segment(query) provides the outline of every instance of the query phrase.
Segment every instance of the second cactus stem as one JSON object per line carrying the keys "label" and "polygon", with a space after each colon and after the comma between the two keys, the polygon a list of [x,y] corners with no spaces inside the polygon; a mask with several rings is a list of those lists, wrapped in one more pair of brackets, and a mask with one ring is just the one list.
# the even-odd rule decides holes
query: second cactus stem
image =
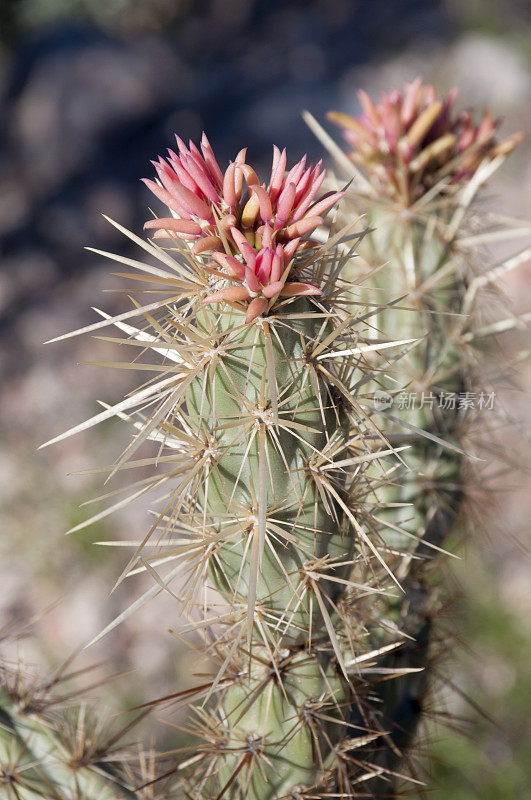
{"label": "second cactus stem", "polygon": [[476,193],[522,137],[517,134],[500,143],[496,139],[496,127],[487,111],[478,123],[470,110],[457,115],[453,110],[456,92],[440,98],[434,87],[417,79],[403,88],[382,95],[378,104],[360,90],[361,116],[354,118],[340,112],[331,112],[328,117],[339,126],[351,148],[349,156],[364,186],[350,200],[352,212],[365,214],[372,232],[363,243],[362,254],[370,270],[376,270],[371,280],[384,307],[376,325],[388,337],[415,340],[415,344],[394,367],[392,384],[385,375],[375,385],[375,399],[383,389],[389,402],[381,425],[390,442],[408,444],[403,466],[395,472],[394,480],[376,490],[388,527],[385,540],[400,553],[394,568],[405,594],[380,612],[409,637],[412,643],[388,659],[389,667],[422,667],[422,673],[406,675],[383,686],[382,701],[395,747],[383,748],[377,761],[395,769],[416,732],[425,697],[432,651],[432,619],[438,608],[431,564],[456,524],[464,491],[463,465],[470,398],[487,398],[473,376],[474,289],[477,268],[474,251],[462,246],[471,231],[479,228],[480,216],[472,206]]}

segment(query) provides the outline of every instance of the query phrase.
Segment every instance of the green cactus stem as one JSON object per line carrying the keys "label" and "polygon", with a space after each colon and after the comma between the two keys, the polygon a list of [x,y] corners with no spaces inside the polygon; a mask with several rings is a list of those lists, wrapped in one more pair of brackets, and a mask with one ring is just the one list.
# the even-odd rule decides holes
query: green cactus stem
{"label": "green cactus stem", "polygon": [[[419,78],[400,91],[395,90],[375,104],[364,91],[359,93],[363,114],[356,118],[335,111],[328,117],[341,127],[350,147],[349,160],[334,152],[358,189],[350,198],[350,213],[365,215],[372,232],[363,242],[362,255],[370,271],[386,264],[370,279],[384,308],[376,324],[390,338],[412,338],[419,343],[397,363],[390,383],[384,375],[374,388],[388,393],[391,405],[382,419],[382,429],[392,442],[407,441],[408,449],[393,481],[376,490],[389,528],[384,535],[390,546],[402,553],[393,565],[405,594],[381,610],[382,618],[391,618],[414,643],[389,656],[387,666],[397,669],[409,653],[409,667],[425,667],[423,675],[412,673],[382,686],[381,699],[395,748],[383,748],[377,760],[391,770],[398,768],[415,735],[429,681],[433,619],[437,608],[432,565],[457,523],[464,490],[463,468],[468,417],[463,398],[480,396],[481,390],[472,368],[477,280],[489,284],[489,273],[479,279],[475,250],[460,246],[478,223],[478,213],[471,205],[478,191],[520,140],[519,133],[500,143],[495,140],[496,127],[487,111],[477,125],[471,112],[453,115],[454,92],[440,99],[434,89]],[[320,136],[327,137],[313,119],[309,122]],[[404,424],[410,428],[410,437],[404,435]]]}
{"label": "green cactus stem", "polygon": [[[0,797],[7,800],[148,800],[148,795],[135,787],[144,783],[137,755],[125,744],[124,738],[135,723],[128,724],[122,730],[105,724],[96,719],[93,708],[77,694],[54,692],[64,681],[58,672],[52,681],[39,683],[35,678],[26,677],[22,671],[3,667],[0,686]],[[165,797],[173,796],[167,785]],[[156,793],[149,797],[160,796]]]}
{"label": "green cactus stem", "polygon": [[[405,343],[371,336],[379,309],[360,301],[360,291],[342,277],[363,234],[352,222],[322,247],[308,236],[343,193],[314,197],[321,180],[320,165],[307,167],[303,160],[285,175],[285,154],[275,149],[271,179],[267,190],[241,156],[222,175],[205,140],[201,150],[179,142],[179,153],[158,165],[160,184],[147,183],[174,214],[148,224],[171,241],[167,250],[121,230],[157,260],[157,267],[106,253],[102,254],[136,269],[128,277],[152,283],[163,299],[94,324],[89,331],[113,324],[126,335],[120,341],[150,355],[135,361],[135,369],[156,374],[126,399],[53,441],[115,415],[132,423],[137,432],[110,472],[111,476],[123,467],[153,466],[153,479],[134,484],[135,491],[161,490],[161,504],[148,535],[136,547],[120,579],[141,569],[155,576],[158,591],[179,577],[179,589],[171,590],[190,620],[188,630],[204,635],[206,653],[216,663],[211,679],[198,690],[204,701],[192,711],[193,752],[202,754],[184,759],[188,796],[198,799],[276,800],[317,795],[339,785],[346,794],[384,769],[373,764],[364,750],[385,733],[371,709],[371,681],[364,676],[390,648],[375,647],[367,620],[378,599],[399,589],[387,563],[388,549],[372,514],[373,476],[385,483],[396,453],[381,436],[372,414],[360,401],[374,377],[366,357],[386,351],[389,368]],[[139,447],[149,440],[159,443],[154,457],[133,459]],[[197,184],[193,195],[178,182],[186,167]],[[149,591],[102,633],[106,632],[155,592]]]}

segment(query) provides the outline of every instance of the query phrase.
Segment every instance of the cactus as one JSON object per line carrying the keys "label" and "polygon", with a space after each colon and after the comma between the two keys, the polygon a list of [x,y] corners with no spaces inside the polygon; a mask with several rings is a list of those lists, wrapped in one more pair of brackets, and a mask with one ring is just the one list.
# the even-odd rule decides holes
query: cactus
{"label": "cactus", "polygon": [[[317,197],[326,176],[320,164],[307,166],[304,158],[286,173],[286,153],[275,147],[269,184],[261,183],[242,150],[223,173],[205,136],[199,148],[177,139],[178,151],[155,163],[158,180],[144,182],[169,211],[145,223],[153,238],[147,241],[112,223],[151,257],[149,263],[95,250],[135,271],[120,274],[142,288],[131,310],[99,321],[58,339],[115,326],[124,336],[106,338],[135,353],[133,363],[118,361],[106,366],[138,370],[143,382],[126,398],[47,443],[55,442],[113,417],[129,422],[136,433],[108,473],[149,467],[153,474],[130,485],[131,494],[72,530],[79,530],[147,492],[158,492],[153,524],[134,549],[117,583],[143,570],[154,579],[153,587],[100,633],[101,637],[159,591],[171,592],[190,624],[175,633],[202,637],[206,662],[199,685],[159,700],[162,704],[195,698],[188,730],[194,745],[175,755],[184,795],[195,800],[269,800],[392,795],[413,726],[404,714],[416,716],[410,695],[423,690],[426,647],[430,637],[425,611],[429,589],[423,562],[438,546],[453,518],[460,453],[454,422],[442,431],[430,415],[402,423],[376,408],[371,399],[377,386],[408,386],[412,369],[435,360],[445,372],[445,389],[460,372],[460,360],[437,338],[423,341],[427,316],[422,307],[407,314],[395,306],[402,289],[398,273],[380,303],[377,269],[354,283],[356,245],[378,265],[386,247],[409,264],[430,230],[429,249],[434,269],[444,276],[455,239],[444,238],[456,219],[438,211],[428,224],[395,214],[379,188],[370,197],[370,225],[380,213],[392,218],[391,230],[367,234],[347,204],[342,228],[336,205],[346,193],[333,190]],[[419,492],[418,475],[426,476],[426,459],[437,460],[436,491]],[[404,431],[410,434],[412,474],[401,471]],[[439,336],[444,336],[444,312],[432,316]],[[407,518],[403,502],[414,503],[414,519]],[[326,242],[318,243],[323,223],[330,229]],[[433,231],[443,219],[446,226],[441,237]],[[144,454],[147,441],[155,444],[154,455]],[[451,284],[462,294],[462,275]],[[440,500],[441,482],[449,508]]]}
{"label": "cactus", "polygon": [[[488,112],[476,123],[473,112],[453,113],[456,90],[441,99],[434,88],[418,78],[402,90],[384,94],[376,105],[364,91],[358,92],[363,114],[355,118],[341,112],[329,112],[329,120],[340,126],[350,148],[348,159],[334,151],[350,178],[356,169],[359,191],[351,193],[349,213],[365,214],[372,233],[364,239],[362,255],[370,269],[387,264],[372,280],[384,308],[376,324],[386,336],[422,340],[395,366],[391,383],[383,377],[375,388],[384,390],[393,406],[381,422],[386,436],[403,438],[404,421],[411,429],[410,446],[392,484],[380,487],[377,494],[391,528],[385,539],[404,554],[395,570],[406,593],[384,612],[398,618],[401,630],[416,641],[388,661],[396,667],[408,652],[410,666],[425,667],[422,677],[412,674],[384,687],[383,701],[398,752],[386,748],[379,761],[389,767],[399,761],[416,728],[427,686],[434,610],[437,606],[433,589],[433,556],[454,530],[466,487],[463,450],[470,451],[469,421],[472,406],[492,412],[493,387],[481,384],[474,369],[478,340],[517,323],[488,326],[477,324],[482,315],[478,289],[489,285],[504,270],[512,268],[529,256],[529,247],[490,270],[478,268],[477,248],[487,241],[512,237],[513,231],[482,217],[474,202],[477,192],[519,142],[521,133],[497,143],[495,136],[499,122],[493,122]],[[309,122],[322,138],[323,132],[311,118]],[[442,446],[440,440],[456,445],[455,449]],[[425,430],[420,438],[414,430]]]}
{"label": "cactus", "polygon": [[30,676],[22,664],[14,668],[5,663],[0,664],[0,798],[7,800],[151,800],[175,797],[169,781],[158,777],[153,753],[143,753],[124,740],[144,715],[139,715],[121,728],[102,721],[84,695],[88,690],[73,690],[67,685],[84,670],[70,671],[70,660],[46,679]]}

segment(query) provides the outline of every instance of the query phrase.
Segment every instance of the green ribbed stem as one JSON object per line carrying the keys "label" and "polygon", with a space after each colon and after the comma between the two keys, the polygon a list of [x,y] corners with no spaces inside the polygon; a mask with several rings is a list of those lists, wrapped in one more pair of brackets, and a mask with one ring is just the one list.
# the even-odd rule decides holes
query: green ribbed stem
{"label": "green ribbed stem", "polygon": [[[419,339],[418,344],[393,367],[393,378],[406,394],[415,394],[415,408],[400,408],[400,395],[396,395],[390,413],[418,428],[420,432],[409,437],[400,424],[385,419],[383,426],[387,434],[399,434],[410,447],[403,456],[411,471],[402,470],[396,478],[396,485],[383,488],[379,495],[386,503],[403,502],[413,504],[402,509],[393,509],[386,513],[393,523],[416,535],[421,535],[424,541],[439,545],[452,525],[456,503],[456,491],[461,458],[459,454],[423,436],[421,432],[426,431],[450,444],[454,443],[457,419],[457,409],[445,409],[439,406],[439,393],[459,393],[463,386],[458,348],[452,341],[452,331],[455,325],[454,314],[460,311],[463,284],[452,270],[444,280],[438,280],[428,291],[420,292],[421,287],[448,264],[452,253],[448,245],[434,230],[427,231],[427,223],[409,218],[407,214],[372,211],[369,223],[377,228],[368,241],[370,263],[390,262],[381,277],[379,286],[382,303],[391,303],[402,297],[398,305],[413,309],[390,308],[379,315],[377,324],[387,337],[398,339]],[[390,544],[425,554],[430,554],[429,548],[414,543],[397,533],[387,532]]]}
{"label": "green ribbed stem", "polygon": [[133,800],[139,796],[124,785],[109,763],[105,761],[105,754],[83,754],[79,757],[72,754],[79,742],[68,741],[64,728],[65,720],[53,714],[26,709],[4,688],[0,686],[0,797],[9,800],[72,800],[78,798],[85,800]]}
{"label": "green ribbed stem", "polygon": [[[341,530],[341,508],[325,508],[308,468],[313,455],[325,448],[328,437],[342,435],[347,422],[340,405],[332,406],[330,391],[320,378],[317,386],[309,379],[304,366],[309,345],[332,330],[330,323],[313,318],[290,319],[289,326],[270,320],[244,326],[241,312],[224,309],[222,315],[207,307],[195,322],[220,350],[220,362],[197,377],[187,392],[188,415],[196,436],[210,443],[213,454],[207,489],[203,493],[200,512],[211,529],[229,532],[220,542],[216,561],[211,560],[210,578],[214,586],[231,603],[247,603],[251,595],[261,524],[267,530],[258,572],[255,607],[265,626],[253,625],[250,668],[235,685],[224,691],[221,704],[229,753],[217,778],[220,790],[240,765],[247,800],[266,800],[284,796],[296,785],[313,786],[326,765],[316,762],[316,742],[307,719],[313,704],[327,697],[327,713],[338,713],[333,704],[344,710],[345,690],[330,663],[330,648],[321,656],[315,644],[328,638],[318,601],[312,594],[304,568],[310,560],[320,558],[350,560],[354,537]],[[331,752],[326,736],[339,739],[338,725],[326,723],[316,727],[323,752]],[[317,578],[322,593],[335,602],[344,586],[326,579],[326,574]],[[306,314],[315,309],[304,298],[289,304],[288,314]],[[347,578],[351,568],[347,563],[330,571],[334,577]],[[274,425],[274,397],[278,394],[279,426]],[[270,622],[271,639],[266,647],[263,630]],[[332,607],[327,604],[331,619],[336,619]],[[246,646],[245,632],[241,634],[241,644]],[[261,756],[252,768],[254,754]]]}
{"label": "green ribbed stem", "polygon": [[[289,327],[279,327],[281,344],[273,333],[270,337],[271,355],[279,397],[279,420],[312,428],[311,433],[298,426],[294,435],[281,428],[277,432],[273,422],[265,338],[260,326],[243,326],[243,314],[204,311],[204,329],[223,337],[227,350],[215,372],[200,374],[187,393],[188,412],[197,434],[209,437],[217,451],[209,479],[206,514],[209,524],[222,526],[235,517],[242,523],[242,536],[219,548],[220,569],[213,568],[210,577],[218,590],[229,597],[246,601],[249,595],[252,546],[248,546],[248,538],[257,527],[260,502],[260,486],[265,484],[264,511],[288,532],[292,531],[296,541],[280,546],[271,539],[286,571],[297,584],[303,563],[312,557],[348,558],[352,543],[343,536],[332,516],[326,511],[307,472],[309,458],[326,444],[325,424],[330,437],[338,427],[336,412],[330,406],[325,386],[320,386],[325,422],[321,416],[319,400],[310,381],[304,378],[304,342],[313,341],[324,323],[314,319],[292,320]],[[271,548],[266,546],[263,552],[257,592],[257,602],[280,614],[293,605],[293,585],[289,585]],[[284,635],[285,644],[305,642],[301,630],[309,628],[310,618],[305,608],[299,607]],[[309,311],[308,303],[301,301],[288,307],[291,313]],[[328,582],[326,589],[335,597],[339,594],[338,585]],[[254,431],[248,429],[247,419],[256,412]],[[274,443],[274,437],[279,443],[282,454]]]}
{"label": "green ribbed stem", "polygon": [[[252,669],[250,679],[229,689],[225,694],[223,706],[232,727],[226,741],[228,746],[238,750],[247,742],[253,743],[261,768],[257,764],[252,773],[247,791],[247,798],[278,798],[286,796],[298,785],[310,786],[322,776],[323,769],[330,766],[332,753],[322,735],[316,735],[322,724],[311,715],[322,712],[336,718],[345,712],[345,687],[333,670],[327,669],[325,678],[317,657],[303,652],[292,654],[286,652],[277,667],[283,689],[266,653],[262,651],[263,665],[255,664]],[[237,756],[229,755],[220,774],[221,783],[226,782],[243,756],[239,751]],[[331,723],[326,726],[326,735],[332,743],[339,742],[345,735],[345,730],[338,724]],[[316,738],[320,741],[323,763],[316,758]],[[323,712],[319,702],[325,695],[328,702]]]}
{"label": "green ribbed stem", "polygon": [[[367,240],[365,256],[371,264],[389,263],[378,279],[380,301],[384,304],[399,301],[396,305],[413,309],[390,308],[379,315],[377,324],[386,337],[397,339],[421,339],[419,343],[394,366],[393,377],[406,394],[415,394],[416,408],[400,407],[399,395],[395,394],[389,413],[453,445],[456,438],[457,410],[439,407],[439,393],[459,393],[463,388],[459,351],[452,340],[452,332],[463,295],[463,283],[452,269],[423,293],[419,289],[436,274],[450,264],[451,249],[428,220],[413,219],[406,211],[399,213],[370,209],[368,222],[375,230]],[[393,731],[392,738],[399,751],[405,752],[416,730],[428,679],[428,660],[431,637],[431,596],[425,558],[432,558],[436,551],[428,545],[441,546],[455,524],[461,495],[459,484],[461,455],[419,434],[408,435],[401,425],[382,418],[382,429],[389,435],[398,434],[397,444],[410,445],[403,455],[409,469],[399,469],[393,476],[393,484],[380,488],[377,494],[379,503],[390,506],[379,515],[409,533],[422,538],[421,543],[390,529],[381,534],[390,546],[420,556],[421,560],[401,558],[395,568],[405,594],[382,608],[382,614],[415,640],[387,658],[386,666],[393,668],[422,668],[422,672],[403,676],[383,684],[381,690],[383,721]],[[378,764],[396,770],[401,760],[399,753],[387,747],[379,753]],[[383,796],[389,797],[389,785],[382,787]],[[422,392],[426,400],[420,408]],[[391,507],[398,503],[408,504],[402,507]],[[437,221],[444,226],[443,216]]]}

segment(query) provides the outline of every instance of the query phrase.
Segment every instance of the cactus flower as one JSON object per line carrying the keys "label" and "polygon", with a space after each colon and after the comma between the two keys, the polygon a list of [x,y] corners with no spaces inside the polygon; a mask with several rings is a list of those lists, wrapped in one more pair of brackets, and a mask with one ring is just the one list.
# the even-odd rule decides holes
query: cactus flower
{"label": "cactus flower", "polygon": [[377,105],[363,89],[358,92],[363,114],[355,118],[343,112],[331,111],[327,117],[342,128],[344,138],[353,148],[349,155],[351,159],[362,166],[376,191],[405,206],[410,206],[441,179],[445,179],[451,184],[457,184],[471,178],[482,161],[511,152],[523,137],[519,132],[500,142],[496,141],[496,132],[501,120],[493,120],[488,111],[476,123],[473,111],[467,109],[459,114],[452,113],[458,90],[452,89],[446,97],[439,97],[434,86],[424,83],[419,76],[401,91],[397,89],[382,94]]}
{"label": "cactus flower", "polygon": [[330,192],[318,198],[318,193],[326,174],[321,162],[306,166],[306,155],[286,173],[286,150],[281,151],[275,145],[269,184],[261,183],[255,171],[246,161],[246,148],[241,150],[223,174],[205,134],[203,134],[199,150],[191,140],[188,147],[177,136],[178,154],[171,149],[167,158],[153,162],[159,182],[143,179],[146,185],[168,208],[172,216],[149,220],[145,225],[157,238],[166,237],[188,240],[195,256],[205,255],[210,261],[211,272],[218,285],[203,300],[204,304],[223,302],[246,305],[246,322],[250,322],[265,312],[276,298],[323,294],[313,283],[289,280],[296,252],[313,246],[312,240],[307,238],[323,221],[323,215],[343,196],[343,192]]}

